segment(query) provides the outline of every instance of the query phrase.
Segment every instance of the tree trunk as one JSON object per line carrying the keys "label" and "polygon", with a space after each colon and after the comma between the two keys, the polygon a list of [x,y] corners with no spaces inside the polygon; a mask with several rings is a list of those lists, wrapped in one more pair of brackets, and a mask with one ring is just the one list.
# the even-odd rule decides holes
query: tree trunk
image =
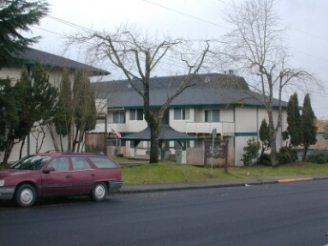
{"label": "tree trunk", "polygon": [[271,158],[271,162],[273,167],[276,167],[278,164],[277,159],[277,155],[276,138],[276,133],[277,135],[274,125],[272,109],[268,111],[269,120],[269,124],[268,125],[270,134],[270,138],[271,155],[270,153]]}
{"label": "tree trunk", "polygon": [[24,136],[22,140],[21,147],[20,148],[20,152],[19,159],[23,158],[22,157],[22,152],[25,142],[26,136]]}
{"label": "tree trunk", "polygon": [[308,149],[308,146],[304,146],[303,156],[302,157],[302,161],[304,162],[306,158]]}
{"label": "tree trunk", "polygon": [[47,123],[47,128],[50,134],[54,148],[56,151],[59,151],[58,144],[55,138],[55,137],[52,126],[48,124]]}
{"label": "tree trunk", "polygon": [[10,156],[12,149],[14,145],[14,140],[12,136],[11,138],[12,132],[13,131],[10,131],[7,136],[8,142],[7,141],[5,151],[4,153],[3,164],[6,165]]}
{"label": "tree trunk", "polygon": [[73,152],[76,151],[76,147],[78,134],[79,131],[76,127],[75,132],[75,134],[74,139],[72,145],[72,150]]}
{"label": "tree trunk", "polygon": [[158,127],[160,127],[156,124],[152,124],[154,125],[149,125],[151,138],[150,156],[150,158],[149,162],[152,163],[158,163],[158,154],[159,156],[158,149],[158,145],[159,141],[158,139],[159,131]]}

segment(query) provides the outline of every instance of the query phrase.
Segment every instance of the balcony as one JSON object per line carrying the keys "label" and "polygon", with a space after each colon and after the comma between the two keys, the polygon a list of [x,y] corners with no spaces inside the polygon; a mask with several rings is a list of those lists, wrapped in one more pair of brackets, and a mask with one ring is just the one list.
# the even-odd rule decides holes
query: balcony
{"label": "balcony", "polygon": [[[112,132],[112,129],[117,131],[118,132],[123,133],[121,132],[126,132],[126,124],[111,123],[107,123],[107,132]],[[103,123],[97,123],[95,129],[90,132],[94,132],[103,133],[105,132],[105,124]]]}
{"label": "balcony", "polygon": [[221,135],[222,136],[230,136],[234,135],[235,130],[235,123],[227,122],[207,122],[199,123],[193,122],[190,122],[186,123],[186,133],[201,134],[211,134],[213,129],[216,129],[217,133]]}
{"label": "balcony", "polygon": [[[112,132],[112,129],[120,133],[131,132],[138,132],[144,130],[147,126],[147,125],[146,121],[129,121],[126,123],[107,123],[107,132]],[[95,129],[90,132],[105,132],[105,126],[103,122],[98,122],[96,125]]]}

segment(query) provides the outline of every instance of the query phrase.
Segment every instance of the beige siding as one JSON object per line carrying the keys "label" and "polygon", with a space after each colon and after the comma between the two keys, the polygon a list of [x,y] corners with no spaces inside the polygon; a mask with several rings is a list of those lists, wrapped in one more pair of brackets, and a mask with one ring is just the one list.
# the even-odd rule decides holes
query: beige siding
{"label": "beige siding", "polygon": [[236,130],[235,128],[236,133],[245,132],[245,133],[256,132],[258,128],[258,122],[257,109],[255,108],[237,107],[235,110],[235,124]]}
{"label": "beige siding", "polygon": [[225,122],[234,122],[234,113],[233,109],[220,109],[220,121]]}

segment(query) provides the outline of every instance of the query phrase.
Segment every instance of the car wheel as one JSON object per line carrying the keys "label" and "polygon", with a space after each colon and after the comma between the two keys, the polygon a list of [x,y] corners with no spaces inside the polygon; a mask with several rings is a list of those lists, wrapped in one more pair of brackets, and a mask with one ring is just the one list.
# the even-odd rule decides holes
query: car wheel
{"label": "car wheel", "polygon": [[103,183],[97,183],[93,188],[91,194],[91,198],[95,201],[101,201],[105,200],[107,193],[107,188],[105,184]]}
{"label": "car wheel", "polygon": [[21,207],[29,207],[33,205],[36,199],[36,194],[35,190],[31,185],[25,184],[20,186],[19,186],[16,192],[15,197],[15,202]]}

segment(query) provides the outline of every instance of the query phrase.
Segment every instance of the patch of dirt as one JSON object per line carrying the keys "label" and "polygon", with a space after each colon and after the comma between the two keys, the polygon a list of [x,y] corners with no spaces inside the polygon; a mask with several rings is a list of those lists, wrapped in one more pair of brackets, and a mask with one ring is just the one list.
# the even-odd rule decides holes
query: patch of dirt
{"label": "patch of dirt", "polygon": [[304,164],[300,162],[292,162],[294,163],[289,163],[285,165],[288,166],[293,166],[297,167],[304,166]]}
{"label": "patch of dirt", "polygon": [[216,177],[214,175],[205,173],[204,176],[207,178],[211,178]]}

